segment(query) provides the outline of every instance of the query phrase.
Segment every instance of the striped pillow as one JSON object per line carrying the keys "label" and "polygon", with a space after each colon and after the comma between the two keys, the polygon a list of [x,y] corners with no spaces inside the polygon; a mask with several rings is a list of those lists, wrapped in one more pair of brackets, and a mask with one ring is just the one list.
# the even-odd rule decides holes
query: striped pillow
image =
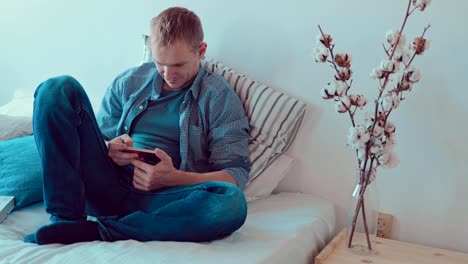
{"label": "striped pillow", "polygon": [[305,114],[306,104],[297,99],[293,98],[266,85],[251,79],[243,74],[237,73],[232,69],[220,63],[205,57],[202,63],[207,70],[214,72],[222,76],[231,84],[242,101],[250,122],[250,134],[249,147],[251,156],[252,166],[249,182],[253,181],[274,161],[282,154],[287,151],[293,142]]}
{"label": "striped pillow", "polygon": [[[253,181],[281,155],[286,152],[293,142],[304,117],[306,108],[306,104],[298,99],[293,98],[266,85],[251,79],[243,74],[237,73],[232,69],[220,63],[208,58],[204,58],[202,64],[208,71],[217,73],[225,78],[233,87],[243,103],[246,112],[249,118],[250,126],[250,133],[249,146],[252,165],[248,183]],[[150,61],[152,59],[150,47],[147,35],[143,35],[144,48],[143,63]]]}

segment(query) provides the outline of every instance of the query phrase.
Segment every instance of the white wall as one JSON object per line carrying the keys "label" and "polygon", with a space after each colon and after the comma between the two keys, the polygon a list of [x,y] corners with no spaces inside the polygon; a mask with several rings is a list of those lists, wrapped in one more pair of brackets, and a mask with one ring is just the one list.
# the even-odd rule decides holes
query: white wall
{"label": "white wall", "polygon": [[[298,162],[288,181],[281,184],[280,190],[298,190],[319,195],[336,203],[340,227],[344,226],[348,195],[354,183],[355,161],[352,151],[345,147],[349,121],[346,116],[335,113],[331,104],[320,99],[319,90],[332,79],[332,73],[328,66],[315,63],[310,56],[318,30],[317,23],[334,36],[337,50],[352,52],[353,56],[354,86],[370,97],[375,95],[377,84],[368,78],[371,69],[377,65],[383,57],[381,45],[386,31],[400,26],[406,4],[404,0],[320,1],[316,0],[276,1],[267,0],[207,1],[93,1],[89,0],[75,1],[44,0],[14,1],[0,0],[0,104],[7,102],[15,89],[34,89],[39,82],[50,76],[69,73],[79,79],[90,94],[93,104],[97,106],[106,87],[115,75],[139,62],[141,54],[140,33],[147,33],[147,23],[157,13],[168,6],[181,5],[196,11],[202,19],[209,48],[208,55],[220,60],[236,69],[304,100],[310,105],[310,110],[291,154]],[[416,60],[415,65],[421,68],[423,79],[392,117],[397,124],[398,152],[401,158],[400,166],[392,170],[381,170],[378,174],[382,210],[395,216],[394,238],[468,253],[468,194],[464,191],[468,186],[468,139],[468,105],[464,102],[468,96],[465,80],[468,56],[464,49],[468,40],[466,13],[468,2],[462,0],[434,1],[426,12],[414,15],[408,23],[408,38],[420,33],[427,22],[432,25],[426,36],[433,42],[426,54]]]}

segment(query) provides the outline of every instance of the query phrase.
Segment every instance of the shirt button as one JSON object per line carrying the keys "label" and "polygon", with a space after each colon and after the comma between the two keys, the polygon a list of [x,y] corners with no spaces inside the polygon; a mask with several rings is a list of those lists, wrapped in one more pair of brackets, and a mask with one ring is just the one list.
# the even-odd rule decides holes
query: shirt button
{"label": "shirt button", "polygon": [[126,126],[124,126],[124,130],[128,130],[128,127]]}
{"label": "shirt button", "polygon": [[141,104],[139,107],[140,111],[141,110],[144,108]]}

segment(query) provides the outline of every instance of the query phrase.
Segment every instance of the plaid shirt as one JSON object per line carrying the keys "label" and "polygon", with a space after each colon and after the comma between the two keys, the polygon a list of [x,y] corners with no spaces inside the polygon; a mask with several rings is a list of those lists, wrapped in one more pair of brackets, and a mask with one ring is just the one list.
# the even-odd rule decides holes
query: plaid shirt
{"label": "plaid shirt", "polygon": [[[181,164],[179,169],[183,171],[203,173],[222,170],[233,176],[240,188],[244,188],[247,182],[251,164],[250,163],[248,143],[249,133],[249,127],[248,120],[240,99],[226,80],[217,74],[208,72],[201,66],[199,72],[185,96],[180,109],[180,148]],[[96,117],[103,136],[108,140],[129,132],[136,117],[146,109],[149,100],[155,100],[160,97],[163,80],[152,62],[128,70],[117,77],[107,90],[102,102],[100,110]]]}

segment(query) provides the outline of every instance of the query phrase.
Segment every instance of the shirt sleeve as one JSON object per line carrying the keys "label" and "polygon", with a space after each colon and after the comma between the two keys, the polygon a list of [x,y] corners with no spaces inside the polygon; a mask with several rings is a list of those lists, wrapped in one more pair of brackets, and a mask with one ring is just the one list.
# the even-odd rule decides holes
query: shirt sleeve
{"label": "shirt sleeve", "polygon": [[96,118],[101,131],[106,140],[110,140],[114,138],[119,135],[118,130],[118,125],[122,116],[122,111],[123,107],[120,98],[119,94],[121,81],[119,75],[112,83],[108,88],[102,100],[100,108]]}
{"label": "shirt sleeve", "polygon": [[218,93],[214,100],[211,102],[210,113],[209,149],[210,153],[209,161],[215,170],[221,170],[231,174],[236,181],[239,187],[243,189],[248,181],[251,166],[248,143],[249,141],[249,125],[247,116],[240,100],[236,93],[231,87],[230,86]]}

